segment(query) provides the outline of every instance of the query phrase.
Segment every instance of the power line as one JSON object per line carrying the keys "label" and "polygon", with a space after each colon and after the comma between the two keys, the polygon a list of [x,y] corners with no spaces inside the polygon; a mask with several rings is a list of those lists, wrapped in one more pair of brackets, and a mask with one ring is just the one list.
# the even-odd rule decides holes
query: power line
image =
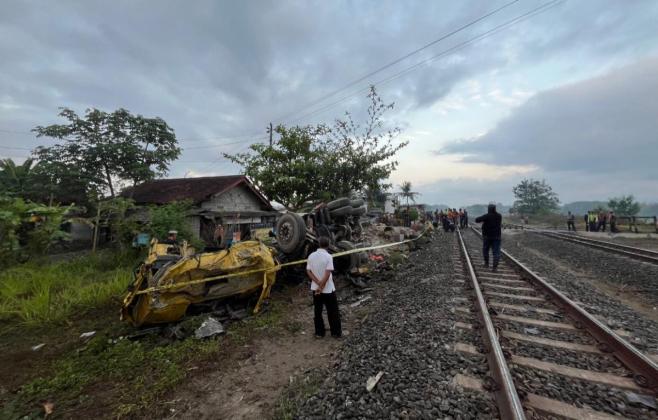
{"label": "power line", "polygon": [[462,31],[497,13],[510,6],[518,2],[520,0],[514,0],[507,3],[452,31],[392,61],[379,68],[364,75],[340,88],[313,101],[307,104],[298,110],[275,120],[276,121],[282,121],[287,119],[293,115],[298,113],[325,100],[357,84],[382,71],[387,69],[424,50]]}
{"label": "power line", "polygon": [[[378,81],[371,84],[375,86],[387,83],[404,75],[428,63],[453,52],[462,49],[471,44],[491,36],[504,29],[543,12],[567,0],[552,0],[529,11],[480,34],[441,52],[440,53],[419,62],[393,75]],[[309,112],[287,122],[291,123],[319,114],[339,104],[368,90],[369,86],[358,90],[316,110]]]}

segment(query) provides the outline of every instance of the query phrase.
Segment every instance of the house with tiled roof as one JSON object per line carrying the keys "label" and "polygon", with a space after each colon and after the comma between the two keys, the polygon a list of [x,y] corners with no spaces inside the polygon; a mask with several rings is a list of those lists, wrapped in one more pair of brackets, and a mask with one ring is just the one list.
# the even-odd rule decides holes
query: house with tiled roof
{"label": "house with tiled roof", "polygon": [[192,232],[201,239],[209,243],[213,242],[213,234],[217,225],[224,225],[226,233],[237,231],[241,232],[241,237],[246,237],[254,228],[271,227],[276,219],[277,213],[269,201],[245,175],[231,175],[225,176],[167,179],[161,179],[150,181],[128,188],[121,193],[122,196],[134,200],[137,205],[160,205],[177,201],[183,201],[187,200],[193,202],[193,208],[188,217]]}

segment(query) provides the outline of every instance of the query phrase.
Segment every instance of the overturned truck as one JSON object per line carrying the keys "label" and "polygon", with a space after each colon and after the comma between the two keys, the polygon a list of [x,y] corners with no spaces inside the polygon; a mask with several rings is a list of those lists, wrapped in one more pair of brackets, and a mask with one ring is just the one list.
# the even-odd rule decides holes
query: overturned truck
{"label": "overturned truck", "polygon": [[[367,210],[363,199],[352,199],[344,197],[325,203],[321,203],[313,208],[310,212],[301,214],[289,212],[281,216],[276,225],[276,246],[280,250],[281,258],[289,261],[306,258],[318,245],[318,238],[325,235],[330,241],[329,250],[333,253],[355,249],[357,244],[361,241],[363,229],[361,218]],[[358,266],[362,257],[358,253],[335,259],[335,266],[337,271],[350,271]]]}

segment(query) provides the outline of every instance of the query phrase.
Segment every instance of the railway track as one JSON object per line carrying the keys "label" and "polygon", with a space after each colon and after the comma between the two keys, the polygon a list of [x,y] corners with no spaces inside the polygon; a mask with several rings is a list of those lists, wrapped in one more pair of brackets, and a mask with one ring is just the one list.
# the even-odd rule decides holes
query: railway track
{"label": "railway track", "polygon": [[628,246],[594,239],[560,232],[536,231],[541,234],[549,237],[563,240],[614,253],[638,260],[655,264],[658,264],[658,252],[642,248]]}
{"label": "railway track", "polygon": [[455,279],[467,291],[472,292],[472,300],[464,299],[456,309],[465,320],[454,325],[475,340],[471,343],[461,342],[455,343],[455,350],[474,357],[486,357],[490,375],[478,378],[461,375],[455,376],[455,382],[465,388],[493,393],[502,419],[520,419],[538,417],[582,419],[645,418],[658,418],[658,412],[655,407],[658,390],[658,366],[655,361],[640,352],[625,339],[627,331],[614,331],[534,273],[526,266],[505,251],[498,271],[494,272],[482,266],[481,249],[475,247],[477,232],[457,232],[458,245],[462,266],[457,268]]}
{"label": "railway track", "polygon": [[507,224],[506,227],[525,230],[552,238],[559,239],[610,252],[625,256],[634,259],[658,265],[658,252],[642,248],[629,246],[606,241],[598,240],[578,235],[574,233],[567,233],[560,231],[554,231],[511,224]]}

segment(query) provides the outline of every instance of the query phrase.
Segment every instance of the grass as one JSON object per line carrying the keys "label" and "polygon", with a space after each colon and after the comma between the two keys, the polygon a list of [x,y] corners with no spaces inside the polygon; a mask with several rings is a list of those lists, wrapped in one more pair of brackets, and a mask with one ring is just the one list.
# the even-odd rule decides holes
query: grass
{"label": "grass", "polygon": [[[47,370],[43,371],[21,386],[18,392],[0,408],[0,418],[43,418],[42,401],[55,401],[57,414],[66,417],[88,412],[103,418],[130,418],[139,417],[162,406],[161,402],[164,397],[171,394],[194,370],[189,370],[193,366],[203,366],[226,357],[219,355],[246,344],[258,333],[275,334],[285,328],[284,321],[287,305],[281,301],[258,316],[254,316],[232,325],[225,336],[207,340],[199,340],[191,336],[183,340],[168,340],[157,334],[134,341],[118,336],[130,330],[125,326],[110,324],[81,348],[71,350],[55,359]],[[193,331],[207,315],[186,318],[180,325],[188,332]]]}
{"label": "grass", "polygon": [[131,341],[127,339],[113,340],[106,335],[93,338],[83,349],[70,353],[54,362],[48,374],[33,380],[22,387],[14,400],[7,404],[7,408],[0,411],[0,418],[14,418],[16,412],[29,417],[39,415],[41,411],[38,401],[49,400],[54,401],[60,413],[70,410],[77,411],[81,406],[94,404],[86,390],[93,389],[95,384],[100,384],[99,388],[111,392],[112,403],[110,408],[112,417],[126,417],[146,408],[167,391],[171,389],[185,377],[187,372],[185,365],[191,360],[199,361],[219,350],[218,342],[214,340],[203,341],[192,338],[181,341],[170,342],[166,345],[159,345],[156,338],[139,341]]}
{"label": "grass", "polygon": [[131,268],[135,261],[135,256],[127,253],[123,254],[105,252],[94,255],[90,255],[56,263],[33,262],[8,268],[0,273],[0,321],[10,321],[17,320],[25,324],[32,325],[43,323],[59,323],[70,317],[77,310],[96,307],[121,294],[129,283],[131,278]]}

